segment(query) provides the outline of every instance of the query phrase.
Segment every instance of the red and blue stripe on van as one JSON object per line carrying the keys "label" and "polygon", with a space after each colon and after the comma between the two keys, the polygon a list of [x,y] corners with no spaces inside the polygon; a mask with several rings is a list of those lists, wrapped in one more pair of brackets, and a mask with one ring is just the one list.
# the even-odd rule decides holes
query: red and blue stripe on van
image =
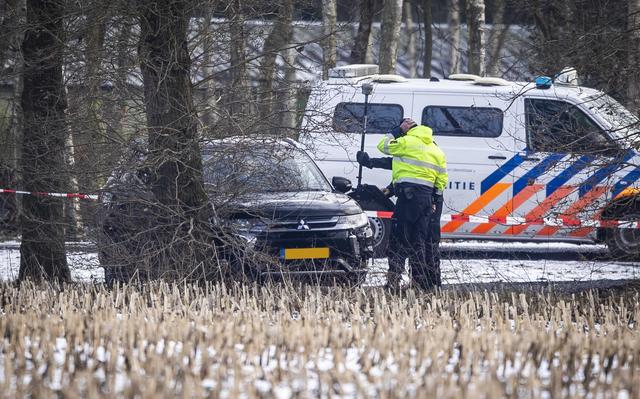
{"label": "red and blue stripe on van", "polygon": [[585,168],[590,165],[597,158],[592,155],[582,155],[577,161],[573,163],[567,168],[561,172],[547,183],[547,198],[551,196],[554,192],[564,185],[576,175],[581,172]]}
{"label": "red and blue stripe on van", "polygon": [[[471,231],[472,234],[485,234],[498,225],[508,225],[513,223],[506,223],[508,216],[541,190],[545,189],[545,197],[540,203],[527,213],[522,223],[508,227],[502,234],[519,235],[531,225],[546,225],[544,220],[558,203],[576,191],[579,197],[568,206],[558,218],[562,226],[543,226],[535,235],[544,236],[556,234],[562,227],[573,226],[577,228],[569,235],[576,237],[586,236],[595,228],[591,226],[581,227],[585,223],[576,217],[606,193],[609,186],[597,185],[613,174],[629,166],[628,161],[638,154],[631,149],[621,157],[599,168],[581,184],[577,186],[566,185],[570,180],[598,159],[592,155],[583,155],[560,172],[545,185],[534,184],[535,180],[546,173],[560,162],[567,154],[552,153],[528,170],[512,184],[500,182],[525,162],[526,156],[517,154],[499,167],[481,182],[481,195],[459,214],[451,216],[451,221],[443,226],[442,231],[446,233],[454,233],[464,224],[469,221],[469,217],[479,213],[512,185],[513,196],[490,216]],[[640,178],[640,166],[637,166],[614,184],[611,190],[613,197],[617,196]]]}
{"label": "red and blue stripe on van", "polygon": [[488,176],[481,182],[481,195],[482,195],[505,177],[509,175],[512,171],[523,163],[526,158],[520,154],[516,154],[515,156],[510,159],[500,166],[493,172]]}
{"label": "red and blue stripe on van", "polygon": [[[570,233],[569,236],[574,237],[584,237],[594,230],[594,227],[579,227],[583,224],[578,216],[607,192],[608,186],[597,185],[614,173],[619,171],[629,166],[627,162],[633,158],[636,154],[634,150],[629,150],[621,157],[608,162],[577,187],[578,199],[569,206],[560,216],[565,225],[573,226],[578,228]],[[562,228],[558,226],[546,226],[535,234],[541,236],[550,236],[555,234]],[[633,174],[629,173],[627,176],[631,175],[629,181],[626,181],[624,177],[616,183],[613,187],[624,181],[629,185],[634,183],[640,176],[640,174]],[[635,180],[631,181],[632,176],[636,176]],[[594,216],[599,217],[599,211]]]}

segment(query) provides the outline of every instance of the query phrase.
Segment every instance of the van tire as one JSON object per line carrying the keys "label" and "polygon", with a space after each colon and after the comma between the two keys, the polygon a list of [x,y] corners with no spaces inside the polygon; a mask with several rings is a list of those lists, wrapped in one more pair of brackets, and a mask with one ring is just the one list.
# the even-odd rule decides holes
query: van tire
{"label": "van tire", "polygon": [[[635,261],[640,260],[640,229],[634,228],[613,228],[608,230],[605,241],[607,245],[611,258],[616,260]],[[640,221],[640,213],[632,213],[624,216],[623,219],[626,220]]]}

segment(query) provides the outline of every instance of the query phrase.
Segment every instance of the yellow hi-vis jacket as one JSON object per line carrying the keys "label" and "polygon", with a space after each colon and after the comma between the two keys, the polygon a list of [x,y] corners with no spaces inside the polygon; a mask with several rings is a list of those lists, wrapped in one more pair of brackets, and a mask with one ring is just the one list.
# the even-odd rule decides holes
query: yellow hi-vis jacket
{"label": "yellow hi-vis jacket", "polygon": [[446,160],[444,152],[433,142],[432,129],[421,124],[409,130],[405,135],[396,139],[390,132],[378,143],[377,148],[385,154],[393,156],[392,169],[392,180],[393,184],[405,182],[425,185],[433,188],[437,194],[442,194],[448,180],[446,169]]}

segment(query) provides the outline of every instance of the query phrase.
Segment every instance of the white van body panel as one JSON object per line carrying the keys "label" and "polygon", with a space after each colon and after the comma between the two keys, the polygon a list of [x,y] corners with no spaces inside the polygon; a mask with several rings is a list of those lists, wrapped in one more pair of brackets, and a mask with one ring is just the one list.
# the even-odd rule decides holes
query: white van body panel
{"label": "white van body panel", "polygon": [[[606,204],[625,190],[637,188],[640,172],[638,156],[628,139],[621,139],[623,127],[616,126],[616,118],[604,113],[589,99],[606,95],[595,90],[581,87],[554,85],[548,89],[537,89],[533,83],[512,82],[499,86],[482,86],[466,81],[408,79],[401,83],[374,83],[368,104],[396,104],[402,107],[404,117],[410,117],[420,124],[425,107],[470,107],[499,109],[503,112],[502,129],[498,137],[479,137],[440,135],[436,131],[433,138],[446,154],[449,184],[446,189],[442,223],[443,237],[548,240],[591,241],[595,239],[598,226],[599,213]],[[355,156],[360,147],[361,131],[341,132],[334,130],[333,117],[338,103],[365,103],[361,88],[362,81],[342,79],[338,81],[321,82],[312,92],[303,121],[301,141],[308,147],[315,160],[327,176],[344,176],[356,183],[358,170]],[[590,156],[586,154],[570,154],[533,150],[527,127],[527,109],[530,99],[557,101],[574,106],[584,114],[621,148],[616,156]],[[391,171],[363,168],[363,183],[384,187],[390,183]],[[365,149],[371,157],[384,157],[375,147],[385,133],[367,133],[365,140]]]}

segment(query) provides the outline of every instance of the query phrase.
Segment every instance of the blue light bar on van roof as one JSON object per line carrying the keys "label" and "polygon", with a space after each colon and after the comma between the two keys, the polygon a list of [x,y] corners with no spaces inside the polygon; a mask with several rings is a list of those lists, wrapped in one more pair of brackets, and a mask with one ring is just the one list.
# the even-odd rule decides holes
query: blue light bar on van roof
{"label": "blue light bar on van roof", "polygon": [[553,82],[553,81],[550,77],[546,76],[540,76],[535,79],[535,84],[537,89],[548,89],[552,86]]}

